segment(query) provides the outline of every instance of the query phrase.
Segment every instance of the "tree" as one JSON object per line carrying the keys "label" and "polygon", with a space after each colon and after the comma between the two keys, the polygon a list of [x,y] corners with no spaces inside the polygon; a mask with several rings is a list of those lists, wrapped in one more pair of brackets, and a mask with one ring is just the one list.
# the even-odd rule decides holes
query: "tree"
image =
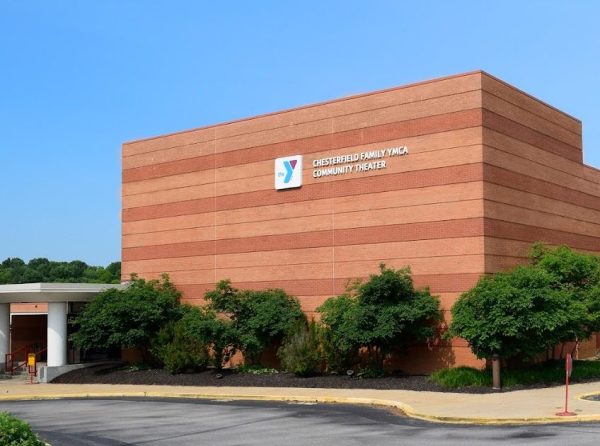
{"label": "tree", "polygon": [[97,266],[92,266],[88,265],[84,262],[77,260],[70,262],[62,262],[50,261],[45,258],[35,258],[26,263],[22,260],[18,258],[8,258],[0,264],[0,284],[19,283],[50,282],[68,282],[72,283],[76,282],[89,283],[120,283],[121,273],[121,262],[113,262],[105,268]]}
{"label": "tree", "polygon": [[392,353],[404,351],[409,343],[422,342],[434,335],[436,322],[440,319],[439,301],[431,295],[428,289],[418,290],[414,287],[409,267],[397,270],[385,267],[382,263],[379,274],[372,274],[366,282],[353,281],[343,295],[328,299],[318,310],[321,314],[321,320],[325,327],[325,348],[329,366],[334,368],[343,366],[355,360],[361,347],[366,349],[368,360],[379,369],[383,369],[384,360]]}
{"label": "tree", "polygon": [[231,348],[242,351],[246,361],[251,364],[258,363],[262,352],[269,346],[280,342],[293,328],[298,321],[305,318],[297,299],[289,295],[281,289],[253,290],[238,290],[233,288],[229,280],[222,280],[217,284],[215,289],[206,293],[205,297],[209,305],[210,309],[225,316],[231,321],[230,330]]}
{"label": "tree", "polygon": [[520,266],[507,273],[499,273],[481,278],[474,288],[460,296],[451,309],[452,317],[449,334],[463,338],[468,342],[474,354],[479,358],[489,359],[496,355],[505,360],[519,356],[530,358],[556,345],[560,340],[573,318],[581,318],[586,309],[580,305],[571,305],[569,293],[555,286],[557,280],[549,273],[539,268]]}
{"label": "tree", "polygon": [[180,293],[169,280],[165,274],[160,281],[156,280],[148,281],[134,277],[129,285],[123,289],[109,289],[97,295],[74,320],[74,324],[78,329],[71,338],[75,346],[87,350],[93,348],[107,349],[115,347],[122,348],[139,348],[144,357],[144,361],[148,359],[148,347],[151,341],[166,323],[181,318],[181,307],[179,303]]}
{"label": "tree", "polygon": [[512,270],[481,278],[474,288],[461,296],[452,307],[452,321],[448,334],[466,339],[474,353],[480,358],[490,359],[495,354],[506,360],[515,357],[531,358],[561,343],[585,339],[600,328],[600,259],[593,255],[577,252],[565,246],[550,248],[541,243],[535,243],[530,254],[532,264],[518,267]]}
{"label": "tree", "polygon": [[578,313],[574,312],[569,325],[565,327],[564,332],[560,337],[560,342],[588,339],[593,332],[600,331],[600,258],[595,255],[577,252],[566,246],[560,246],[552,249],[541,243],[535,243],[532,248],[530,256],[535,267],[542,269],[552,275],[556,283],[552,286],[568,292],[573,305],[584,305],[586,310],[583,316],[576,317]]}

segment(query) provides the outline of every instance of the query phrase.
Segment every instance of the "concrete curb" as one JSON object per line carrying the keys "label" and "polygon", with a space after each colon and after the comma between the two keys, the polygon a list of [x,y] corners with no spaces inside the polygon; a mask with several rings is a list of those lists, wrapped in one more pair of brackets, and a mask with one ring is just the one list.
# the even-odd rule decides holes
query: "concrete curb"
{"label": "concrete curb", "polygon": [[589,397],[596,396],[600,396],[600,391],[595,391],[588,393],[579,395],[575,398],[582,400],[588,400]]}
{"label": "concrete curb", "polygon": [[[399,401],[382,399],[345,397],[313,397],[286,395],[251,395],[223,394],[160,392],[141,392],[107,392],[68,394],[40,395],[0,395],[0,401],[24,401],[97,398],[125,398],[129,397],[144,398],[181,398],[198,399],[268,401],[303,402],[366,405],[384,407],[398,410],[409,417],[426,421],[449,424],[484,425],[543,424],[565,423],[600,422],[600,414],[590,415],[578,415],[571,417],[550,416],[546,417],[516,418],[457,417],[441,416],[417,412],[409,405]],[[595,392],[577,396],[578,399],[599,394],[600,392]]]}

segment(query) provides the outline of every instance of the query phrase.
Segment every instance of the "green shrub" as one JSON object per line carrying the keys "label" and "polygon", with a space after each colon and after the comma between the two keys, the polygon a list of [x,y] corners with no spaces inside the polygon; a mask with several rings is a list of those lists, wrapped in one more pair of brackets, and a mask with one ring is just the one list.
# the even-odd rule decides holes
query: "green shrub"
{"label": "green shrub", "polygon": [[447,368],[436,371],[430,375],[429,379],[436,384],[442,387],[451,388],[457,388],[477,386],[492,386],[491,375],[484,370],[481,370],[470,367],[458,367],[456,368]]}
{"label": "green shrub", "polygon": [[133,277],[131,282],[125,289],[109,289],[98,294],[73,321],[77,330],[71,337],[75,346],[86,350],[94,348],[102,349],[119,348],[137,348],[142,352],[144,363],[150,359],[147,354],[150,343],[164,325],[179,318],[180,305],[179,300],[181,294],[169,280],[165,274],[161,281],[147,281]]}
{"label": "green shrub", "polygon": [[323,353],[328,371],[344,373],[360,361],[359,354],[359,348],[351,336],[348,335],[354,330],[354,322],[358,312],[357,302],[349,296],[342,295],[336,298],[328,299],[318,310],[323,315],[322,339]]}
{"label": "green shrub", "polygon": [[299,321],[305,319],[298,300],[280,289],[254,290],[238,290],[232,287],[230,281],[224,280],[217,284],[216,289],[206,293],[205,297],[211,309],[226,316],[231,322],[229,329],[229,337],[232,347],[242,352],[246,361],[250,364],[257,364],[263,351],[271,345],[281,342]]}
{"label": "green shrub", "polygon": [[33,432],[31,428],[26,422],[22,421],[7,413],[5,412],[0,413],[0,445],[5,446],[45,446],[44,442],[40,440],[38,436]]}
{"label": "green shrub", "polygon": [[[507,387],[518,385],[529,385],[534,384],[555,385],[565,383],[565,362],[562,360],[553,360],[545,363],[526,367],[505,370],[502,376],[503,385]],[[596,360],[574,360],[572,374],[570,380],[572,382],[579,382],[585,380],[600,378],[600,361]]]}
{"label": "green shrub", "polygon": [[180,336],[189,342],[194,344],[209,346],[212,353],[211,357],[211,362],[219,371],[222,367],[224,353],[227,353],[231,356],[233,345],[233,335],[230,321],[217,317],[216,313],[209,308],[183,305],[183,315],[177,323],[181,330]]}
{"label": "green shrub", "polygon": [[328,299],[318,310],[321,314],[321,320],[325,327],[324,341],[325,353],[328,359],[328,367],[333,370],[359,358],[359,351],[363,350],[370,365],[382,370],[385,359],[392,353],[404,351],[409,344],[426,341],[434,335],[436,322],[440,319],[439,301],[431,295],[428,289],[415,290],[409,267],[398,270],[387,268],[382,263],[379,274],[372,274],[367,282],[356,281],[350,284],[343,295]]}
{"label": "green shrub", "polygon": [[161,329],[157,336],[153,341],[152,352],[169,373],[175,374],[187,371],[197,371],[205,369],[210,361],[209,348],[212,341],[214,328],[217,323],[215,314],[202,308],[184,305],[181,308],[181,318],[175,322],[171,322]]}
{"label": "green shrub", "polygon": [[[502,377],[502,387],[509,388],[517,386],[544,385],[559,385],[565,382],[565,366],[564,361],[549,361],[545,363],[504,370]],[[469,367],[458,367],[456,368],[448,368],[439,370],[430,375],[429,379],[440,386],[448,388],[456,388],[476,386],[492,386],[492,375],[489,369],[480,370]],[[579,382],[592,379],[600,379],[600,360],[579,360],[573,362],[572,382]]]}
{"label": "green shrub", "polygon": [[359,370],[361,371],[357,373],[356,377],[360,379],[370,379],[381,378],[386,376],[386,371],[382,368],[373,365],[369,365]]}
{"label": "green shrub", "polygon": [[293,373],[298,376],[309,376],[317,374],[321,371],[323,360],[323,356],[320,337],[319,328],[315,322],[311,321],[309,325],[299,324],[298,328],[288,337],[278,351],[278,355],[284,369]]}
{"label": "green shrub", "polygon": [[191,371],[198,371],[206,369],[209,362],[208,346],[204,345],[190,345],[185,342],[181,342],[178,340],[165,346],[162,355],[161,359],[164,365],[165,370],[172,374],[176,374]]}

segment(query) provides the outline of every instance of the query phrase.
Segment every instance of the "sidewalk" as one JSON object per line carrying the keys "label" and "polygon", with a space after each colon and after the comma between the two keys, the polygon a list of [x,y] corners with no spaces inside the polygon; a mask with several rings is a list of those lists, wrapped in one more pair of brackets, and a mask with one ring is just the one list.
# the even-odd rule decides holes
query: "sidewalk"
{"label": "sidewalk", "polygon": [[600,421],[600,402],[581,400],[580,396],[592,393],[600,393],[600,382],[571,385],[570,392],[569,411],[576,412],[578,416],[560,417],[554,413],[564,410],[564,387],[560,387],[481,395],[393,390],[285,388],[255,387],[251,388],[239,387],[148,386],[128,385],[66,384],[27,384],[21,380],[0,381],[0,402],[14,400],[49,399],[72,397],[173,397],[223,399],[241,399],[287,401],[303,401],[377,405],[400,409],[409,416],[426,420],[442,422],[497,424],[520,423],[534,423]]}

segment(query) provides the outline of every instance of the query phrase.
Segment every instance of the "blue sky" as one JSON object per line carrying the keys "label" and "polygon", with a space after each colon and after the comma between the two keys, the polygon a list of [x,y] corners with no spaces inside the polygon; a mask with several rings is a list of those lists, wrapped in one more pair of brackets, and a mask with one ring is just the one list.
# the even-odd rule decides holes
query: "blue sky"
{"label": "blue sky", "polygon": [[46,257],[57,260],[80,259],[92,264],[106,264],[120,258],[120,149],[123,141],[161,134],[461,72],[482,69],[583,120],[585,162],[600,168],[600,26],[600,2],[592,1],[403,1],[277,1],[231,2],[105,0],[97,2],[0,0],[0,201],[0,257]]}

